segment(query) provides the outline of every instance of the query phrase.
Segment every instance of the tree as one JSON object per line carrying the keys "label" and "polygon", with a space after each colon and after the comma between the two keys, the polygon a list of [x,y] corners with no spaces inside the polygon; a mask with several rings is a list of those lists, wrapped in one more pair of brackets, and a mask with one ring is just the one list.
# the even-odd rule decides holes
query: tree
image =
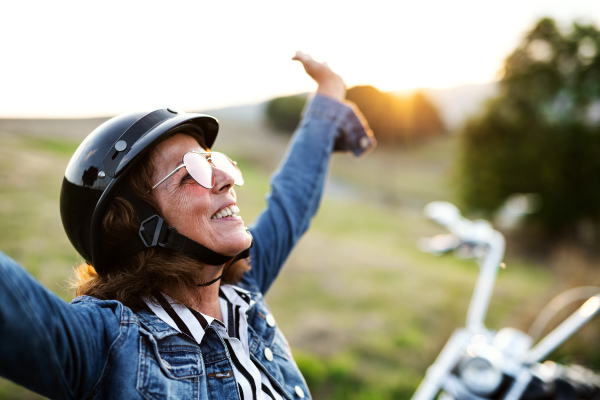
{"label": "tree", "polygon": [[495,210],[513,193],[536,193],[541,200],[541,208],[531,217],[549,232],[571,230],[584,221],[599,225],[600,218],[600,32],[593,26],[586,26],[574,23],[569,30],[561,31],[552,19],[545,18],[539,21],[533,30],[527,34],[515,51],[506,59],[498,97],[488,103],[484,112],[467,123],[462,132],[462,152],[460,162],[460,196],[468,208],[491,212]]}
{"label": "tree", "polygon": [[302,109],[303,109],[306,102],[307,96],[306,94],[295,95],[275,98],[269,101],[266,108],[266,115],[269,122],[278,130],[284,133],[292,133],[300,122]]}
{"label": "tree", "polygon": [[423,139],[439,135],[445,133],[445,127],[437,109],[424,94],[418,92],[408,97],[400,97],[390,93],[382,92],[371,86],[356,86],[348,90],[346,98],[355,103],[364,115],[375,135],[380,143],[408,145]]}
{"label": "tree", "polygon": [[[357,86],[348,89],[346,98],[355,103],[362,112],[374,133],[380,143],[407,145],[423,139],[436,136],[445,132],[444,124],[436,108],[423,93],[416,93],[409,97],[399,97],[390,93],[381,92],[372,86]],[[266,112],[267,120],[278,130],[285,133],[291,133],[299,123],[301,113],[306,101],[306,95],[289,96],[274,98],[267,105]]]}

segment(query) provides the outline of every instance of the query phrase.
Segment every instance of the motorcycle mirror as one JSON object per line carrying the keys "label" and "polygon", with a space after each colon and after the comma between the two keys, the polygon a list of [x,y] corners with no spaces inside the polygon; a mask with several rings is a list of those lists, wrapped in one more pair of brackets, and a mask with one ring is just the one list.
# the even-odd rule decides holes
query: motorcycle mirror
{"label": "motorcycle mirror", "polygon": [[440,225],[445,227],[449,227],[457,223],[461,218],[461,214],[457,207],[450,203],[441,201],[435,201],[437,202],[432,202],[426,205],[424,212],[427,217]]}

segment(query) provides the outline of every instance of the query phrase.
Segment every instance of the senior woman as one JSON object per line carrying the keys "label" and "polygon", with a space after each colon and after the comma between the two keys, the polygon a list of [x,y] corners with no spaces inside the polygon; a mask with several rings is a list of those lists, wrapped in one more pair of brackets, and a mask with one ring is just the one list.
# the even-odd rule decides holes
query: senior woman
{"label": "senior woman", "polygon": [[293,247],[306,229],[319,204],[331,154],[335,149],[362,153],[376,143],[359,114],[352,106],[342,102],[345,91],[343,80],[326,65],[298,52],[295,57],[319,86],[316,94],[306,109],[304,117],[293,138],[285,160],[273,178],[266,208],[249,231],[240,216],[234,186],[243,184],[243,177],[235,162],[223,154],[210,151],[218,132],[218,121],[207,115],[181,113],[167,109],[118,116],[101,125],[80,145],[67,168],[61,194],[61,215],[68,238],[86,261],[77,271],[77,297],[68,305],[42,287],[11,260],[0,253],[0,374],[49,398],[198,399],[281,399],[310,398],[308,388],[263,298]]}

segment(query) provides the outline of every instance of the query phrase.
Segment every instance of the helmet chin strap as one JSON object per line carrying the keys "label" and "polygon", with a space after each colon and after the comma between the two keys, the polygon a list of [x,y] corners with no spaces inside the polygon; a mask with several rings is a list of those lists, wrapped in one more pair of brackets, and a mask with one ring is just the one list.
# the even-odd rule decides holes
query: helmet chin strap
{"label": "helmet chin strap", "polygon": [[[122,191],[117,195],[129,201],[142,221],[137,235],[134,235],[105,252],[101,262],[105,270],[109,270],[116,262],[132,256],[147,248],[156,247],[163,247],[195,259],[202,263],[217,266],[229,262],[220,276],[208,282],[197,284],[201,287],[209,286],[220,280],[234,263],[249,256],[253,241],[249,247],[233,257],[218,253],[177,232],[175,228],[167,225],[162,217],[157,214],[149,205],[128,191]],[[246,227],[246,233],[251,236],[249,231]]]}
{"label": "helmet chin strap", "polygon": [[[208,282],[203,283],[196,285],[199,287],[206,287],[211,285],[220,280],[227,272],[231,266],[241,259],[246,258],[249,256],[252,245],[247,249],[235,256],[224,269],[220,276]],[[250,234],[248,230],[247,229],[247,233]]]}

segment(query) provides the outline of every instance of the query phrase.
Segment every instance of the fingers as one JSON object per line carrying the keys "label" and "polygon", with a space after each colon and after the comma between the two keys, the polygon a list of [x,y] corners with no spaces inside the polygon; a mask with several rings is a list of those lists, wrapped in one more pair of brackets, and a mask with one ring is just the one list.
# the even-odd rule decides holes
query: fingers
{"label": "fingers", "polygon": [[304,68],[309,75],[313,75],[311,73],[319,64],[309,55],[298,50],[292,58],[292,60],[299,61],[302,63]]}
{"label": "fingers", "polygon": [[303,62],[303,63],[308,61],[313,59],[312,58],[311,56],[300,51],[296,51],[295,55],[292,58],[292,60],[297,60]]}
{"label": "fingers", "polygon": [[300,61],[302,64],[306,72],[314,79],[318,82],[320,76],[327,72],[326,71],[330,70],[329,66],[324,62],[318,62],[313,59],[309,54],[304,53],[298,50],[292,58],[292,60]]}
{"label": "fingers", "polygon": [[317,92],[339,100],[343,99],[345,95],[345,85],[342,79],[338,74],[334,73],[326,62],[317,62],[309,55],[298,50],[292,58],[292,59],[301,62],[306,72],[311,78],[317,82],[318,86]]}

